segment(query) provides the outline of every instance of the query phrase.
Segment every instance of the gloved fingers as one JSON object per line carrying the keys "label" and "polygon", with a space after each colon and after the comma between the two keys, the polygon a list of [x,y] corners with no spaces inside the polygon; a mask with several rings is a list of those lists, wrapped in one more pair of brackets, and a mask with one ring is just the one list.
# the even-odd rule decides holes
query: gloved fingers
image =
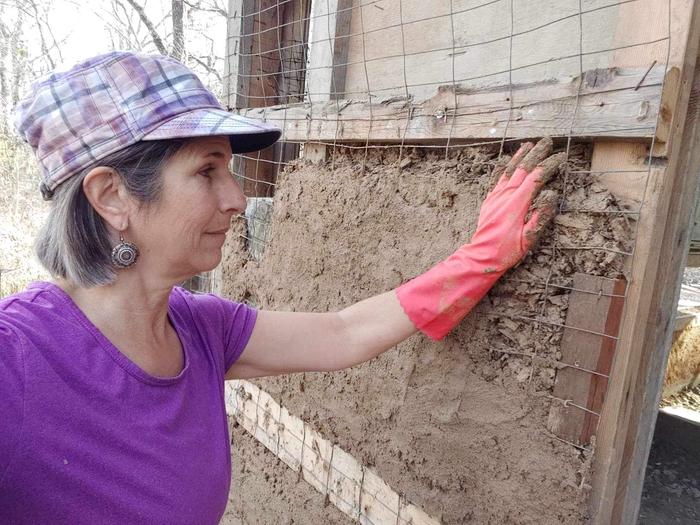
{"label": "gloved fingers", "polygon": [[522,168],[527,172],[530,173],[550,155],[553,147],[552,139],[548,137],[544,137],[532,148],[518,166]]}
{"label": "gloved fingers", "polygon": [[527,197],[531,201],[536,198],[540,190],[555,174],[559,172],[566,161],[566,153],[562,152],[550,156],[543,161],[532,170],[527,176],[526,180],[520,187],[519,191],[522,191],[521,197]]}
{"label": "gloved fingers", "polygon": [[514,172],[509,181],[506,187],[512,188],[516,188],[520,186],[528,175],[528,172],[522,167],[518,167]]}
{"label": "gloved fingers", "polygon": [[535,145],[531,142],[527,142],[522,144],[505,167],[502,168],[503,171],[494,189],[500,187],[507,185],[511,177],[523,160]]}
{"label": "gloved fingers", "polygon": [[549,190],[545,190],[540,193],[537,199],[530,217],[526,223],[523,230],[523,246],[525,250],[530,250],[538,241],[543,231],[551,222],[557,213],[558,197],[557,191]]}
{"label": "gloved fingers", "polygon": [[[545,137],[535,145],[531,143],[526,143],[528,147],[526,150],[522,146],[505,169],[504,177],[509,174],[510,180],[506,183],[506,187],[511,188],[517,188],[523,183],[531,172],[550,155],[553,146],[551,138]],[[517,154],[522,152],[525,154],[521,156]]]}
{"label": "gloved fingers", "polygon": [[513,156],[506,166],[504,170],[504,175],[510,178],[522,162],[527,156],[530,152],[535,146],[532,142],[524,142],[520,147]]}
{"label": "gloved fingers", "polygon": [[[529,208],[533,207],[533,203],[538,197],[543,186],[559,171],[566,160],[566,153],[561,152],[548,157],[528,173],[523,167],[519,167],[515,172],[510,182],[507,187],[514,190],[506,194],[500,194],[498,197],[499,202],[513,212],[521,216],[525,216]],[[516,178],[522,176],[525,180],[516,187]],[[546,148],[541,151],[546,153]],[[538,207],[535,203],[534,208]]]}

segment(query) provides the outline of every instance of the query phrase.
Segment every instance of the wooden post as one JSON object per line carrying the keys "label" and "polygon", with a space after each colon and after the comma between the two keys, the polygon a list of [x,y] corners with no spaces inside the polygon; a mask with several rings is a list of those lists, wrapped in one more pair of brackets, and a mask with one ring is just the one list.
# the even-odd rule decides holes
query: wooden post
{"label": "wooden post", "polygon": [[673,113],[669,114],[667,141],[661,151],[668,160],[659,159],[650,169],[648,186],[642,200],[644,209],[639,219],[632,276],[629,284],[621,332],[597,438],[591,506],[598,524],[621,523],[636,524],[647,459],[657,413],[663,374],[674,323],[675,307],[678,296],[681,271],[687,251],[691,219],[698,183],[697,173],[700,169],[700,132],[699,119],[700,75],[697,65],[700,22],[697,3],[683,2],[673,14],[689,23],[686,39],[682,42],[678,81],[670,84]]}
{"label": "wooden post", "polygon": [[[310,7],[311,0],[300,0],[293,2],[281,2],[276,9],[278,21],[277,27],[278,39],[280,46],[280,71],[278,88],[279,102],[288,105],[302,101],[304,97],[306,80],[306,65]],[[276,181],[277,174],[284,164],[299,156],[299,143],[289,142],[277,142],[273,148],[273,160],[278,163],[274,167]]]}
{"label": "wooden post", "polygon": [[[352,15],[352,0],[314,0],[311,5],[312,28],[309,35],[309,57],[307,79],[306,101],[312,106],[316,104],[322,105],[331,100],[336,100],[344,98],[348,40]],[[326,158],[327,148],[322,144],[312,144],[306,143],[304,151],[304,157],[315,162],[321,162]]]}
{"label": "wooden post", "polygon": [[[256,108],[290,103],[301,97],[304,87],[305,42],[308,24],[308,0],[281,3],[276,0],[229,0],[229,17],[227,47],[225,99],[230,109]],[[277,144],[269,148],[238,157],[234,163],[234,171],[240,178],[246,195],[252,197],[271,197],[274,193],[274,186],[280,163],[287,162],[298,155],[298,145]]]}

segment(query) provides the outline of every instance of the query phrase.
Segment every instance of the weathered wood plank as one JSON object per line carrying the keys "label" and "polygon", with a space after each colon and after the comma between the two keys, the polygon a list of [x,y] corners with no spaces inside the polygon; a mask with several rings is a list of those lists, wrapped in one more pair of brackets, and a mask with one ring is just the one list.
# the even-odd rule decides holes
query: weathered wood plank
{"label": "weathered wood plank", "polygon": [[311,103],[322,103],[332,99],[342,98],[341,94],[344,90],[347,58],[347,44],[350,21],[352,14],[352,0],[314,0],[311,5],[311,17],[313,23],[309,37],[309,60],[307,70],[307,100]]}
{"label": "weathered wood plank", "polygon": [[[649,138],[653,136],[659,110],[660,96],[665,67],[659,63],[652,68],[631,68],[586,71],[582,79],[577,77],[537,83],[472,91],[448,86],[441,87],[435,97],[421,102],[414,102],[401,96],[374,102],[347,100],[340,102],[310,103],[240,110],[241,114],[275,123],[282,128],[285,141],[346,142],[363,141],[399,142],[403,140],[411,142],[446,140],[500,139],[505,133],[510,138],[528,138],[547,135],[554,136],[631,138]],[[511,118],[511,95],[513,110]]]}
{"label": "weathered wood plank", "polygon": [[251,36],[253,32],[252,2],[241,0],[229,0],[228,8],[226,54],[224,66],[224,104],[230,109],[247,107],[248,84],[247,79],[251,69],[251,61],[252,43]]}
{"label": "weathered wood plank", "polygon": [[[595,413],[600,414],[602,411],[617,343],[615,339],[603,338],[595,370],[604,375],[594,375],[591,380],[587,405]],[[603,332],[615,337],[619,335],[624,307],[624,300],[627,284],[624,279],[616,279],[613,284],[607,318]],[[589,443],[597,430],[600,417],[590,413],[585,413],[584,424],[581,436],[582,442]]]}
{"label": "weathered wood plank", "polygon": [[[309,36],[309,57],[307,78],[306,101],[310,106],[317,104],[327,104],[330,100],[335,100],[336,110],[340,107],[338,100],[342,98],[345,86],[348,41],[352,14],[352,0],[314,0],[311,6],[311,17],[314,21]],[[302,156],[315,162],[319,162],[325,159],[327,154],[326,146],[322,144],[306,144]]]}
{"label": "weathered wood plank", "polygon": [[[227,59],[225,65],[225,101],[230,108],[262,107],[301,101],[304,89],[304,65],[306,61],[306,46],[309,0],[280,3],[276,0],[230,0],[227,45]],[[252,197],[269,197],[273,195],[277,172],[280,165],[298,156],[298,145],[279,143],[265,150],[235,157],[233,171],[240,177],[245,194]]]}
{"label": "weathered wood plank", "polygon": [[[348,66],[346,88],[350,98],[366,98],[368,92],[378,96],[403,95],[406,89],[413,97],[423,98],[431,96],[437,85],[455,82],[474,88],[490,85],[527,82],[578,74],[580,70],[579,54],[581,43],[579,28],[583,28],[584,65],[584,69],[608,66],[611,43],[616,25],[618,4],[607,0],[498,0],[494,1],[456,0],[384,0],[368,2],[355,2],[349,42]],[[645,0],[634,1],[635,9],[644,9]],[[583,14],[580,21],[578,13],[582,10]]]}
{"label": "weathered wood plank", "polygon": [[[624,295],[624,281],[577,273],[573,279],[574,291],[570,292],[566,324],[579,329],[566,328],[563,333],[561,347],[562,361],[579,368],[564,367],[557,372],[553,394],[557,398],[572,401],[576,406],[554,402],[550,410],[548,424],[550,431],[562,438],[581,445],[587,445],[595,431],[604,395],[613,358],[615,339],[598,336],[600,332],[617,338],[621,316],[623,302],[620,296]],[[593,374],[585,370],[596,372],[600,375]]]}
{"label": "weathered wood plank", "polygon": [[633,272],[629,287],[625,312],[610,384],[598,432],[594,471],[592,503],[596,512],[595,523],[636,523],[645,468],[651,442],[665,364],[673,328],[673,317],[678,296],[681,270],[688,246],[691,217],[698,185],[697,173],[700,169],[700,126],[698,122],[700,115],[700,66],[697,62],[700,37],[700,16],[697,3],[692,3],[684,13],[676,13],[677,18],[684,16],[690,28],[682,53],[683,59],[678,83],[671,87],[676,90],[666,153],[669,162],[657,161],[651,170],[637,232]]}

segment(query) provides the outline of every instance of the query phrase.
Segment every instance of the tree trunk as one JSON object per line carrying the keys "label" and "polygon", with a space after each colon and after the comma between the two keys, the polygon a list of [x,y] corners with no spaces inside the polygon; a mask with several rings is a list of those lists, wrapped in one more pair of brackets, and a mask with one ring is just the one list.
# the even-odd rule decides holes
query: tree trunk
{"label": "tree trunk", "polygon": [[182,60],[184,55],[184,43],[183,6],[183,0],[172,0],[172,12],[173,34],[173,44],[171,54],[172,57],[178,60]]}

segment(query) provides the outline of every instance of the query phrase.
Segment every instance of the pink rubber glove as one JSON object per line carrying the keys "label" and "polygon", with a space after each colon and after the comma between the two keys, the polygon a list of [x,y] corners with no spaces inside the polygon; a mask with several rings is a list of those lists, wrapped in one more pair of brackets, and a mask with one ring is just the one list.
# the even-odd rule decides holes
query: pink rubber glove
{"label": "pink rubber glove", "polygon": [[550,157],[552,140],[546,137],[535,146],[531,143],[524,143],[505,169],[497,184],[482,203],[477,227],[470,243],[464,245],[449,257],[425,273],[398,287],[396,293],[405,312],[418,329],[433,339],[440,340],[464,318],[505,272],[520,261],[533,246],[542,230],[555,214],[557,196],[553,192],[527,217],[534,199],[548,179],[559,170],[565,159],[563,152]]}

